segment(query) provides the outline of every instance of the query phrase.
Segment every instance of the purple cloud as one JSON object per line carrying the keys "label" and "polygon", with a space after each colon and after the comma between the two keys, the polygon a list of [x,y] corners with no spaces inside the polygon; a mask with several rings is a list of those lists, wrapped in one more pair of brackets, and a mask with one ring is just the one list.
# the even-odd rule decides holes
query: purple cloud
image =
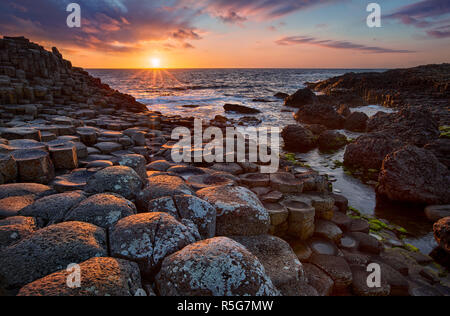
{"label": "purple cloud", "polygon": [[353,43],[348,41],[322,40],[313,37],[301,36],[293,36],[289,37],[285,37],[275,42],[279,45],[283,46],[302,45],[311,45],[329,48],[340,49],[348,49],[366,52],[367,53],[374,53],[378,54],[383,53],[414,53],[414,51],[406,50],[392,49],[374,46],[370,46],[366,45]]}
{"label": "purple cloud", "polygon": [[179,5],[200,7],[201,12],[209,14],[227,23],[241,23],[251,18],[258,20],[274,19],[299,11],[319,6],[347,0],[264,0],[179,0]]}
{"label": "purple cloud", "polygon": [[145,49],[150,45],[155,45],[160,42],[175,40],[184,44],[186,40],[193,40],[201,38],[193,24],[198,12],[193,9],[171,8],[166,7],[166,1],[162,0],[143,1],[139,0],[78,0],[82,10],[82,27],[70,29],[65,25],[67,16],[66,5],[73,1],[65,0],[1,0],[0,5],[0,34],[12,36],[25,35],[33,40],[52,45],[84,49],[92,49],[115,52],[135,51],[141,49]]}
{"label": "purple cloud", "polygon": [[393,13],[385,17],[392,19],[396,19],[407,25],[413,25],[420,28],[425,28],[440,23],[439,18],[443,17],[450,14],[450,0],[424,0],[402,7],[398,9]]}
{"label": "purple cloud", "polygon": [[201,38],[201,36],[194,31],[192,30],[180,29],[173,33],[172,37],[179,40],[184,40],[188,39],[195,40],[200,40]]}
{"label": "purple cloud", "polygon": [[438,39],[449,38],[450,36],[450,25],[448,25],[441,27],[437,28],[427,31],[427,35],[433,38]]}
{"label": "purple cloud", "polygon": [[230,11],[224,15],[219,15],[218,18],[224,22],[226,23],[235,24],[241,23],[246,21],[247,19],[247,18],[239,16],[236,12],[232,11]]}

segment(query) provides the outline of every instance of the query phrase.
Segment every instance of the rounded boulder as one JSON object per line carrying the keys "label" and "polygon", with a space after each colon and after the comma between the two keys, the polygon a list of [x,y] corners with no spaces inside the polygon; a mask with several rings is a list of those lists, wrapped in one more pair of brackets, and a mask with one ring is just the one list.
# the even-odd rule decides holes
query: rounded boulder
{"label": "rounded boulder", "polygon": [[142,181],[138,174],[130,167],[120,166],[115,166],[113,167],[109,167],[102,170],[93,175],[87,182],[85,189],[86,192],[95,194],[109,192],[118,194],[129,200],[133,200],[142,187]]}
{"label": "rounded boulder", "polygon": [[119,196],[112,194],[97,194],[83,201],[69,212],[65,217],[64,221],[77,221],[90,223],[103,228],[111,228],[121,219],[136,214],[137,212],[135,205],[131,202]]}
{"label": "rounded boulder", "polygon": [[36,232],[29,237],[24,239],[1,251],[0,256],[0,288],[8,290],[18,289],[25,285],[59,270],[67,268],[68,265],[75,263],[80,263],[94,257],[103,257],[107,255],[106,244],[106,234],[104,230],[91,224],[76,222],[68,222],[60,224],[53,225]]}
{"label": "rounded boulder", "polygon": [[137,264],[129,261],[119,259],[102,257],[104,258],[93,258],[80,264],[79,266],[82,277],[81,282],[79,287],[68,287],[67,282],[70,278],[72,271],[63,270],[52,274],[29,284],[23,287],[17,296],[135,296],[142,288],[141,279],[139,269]]}
{"label": "rounded boulder", "polygon": [[266,273],[263,266],[256,257],[240,244],[228,238],[220,237],[199,242],[186,247],[165,259],[156,280],[157,287],[161,295],[166,296],[275,296],[280,294]]}
{"label": "rounded boulder", "polygon": [[163,213],[147,213],[127,217],[119,221],[110,233],[110,242],[111,252],[114,257],[125,259],[137,262],[144,274],[151,277],[158,269],[165,257],[199,240],[198,231],[181,223],[170,215]]}

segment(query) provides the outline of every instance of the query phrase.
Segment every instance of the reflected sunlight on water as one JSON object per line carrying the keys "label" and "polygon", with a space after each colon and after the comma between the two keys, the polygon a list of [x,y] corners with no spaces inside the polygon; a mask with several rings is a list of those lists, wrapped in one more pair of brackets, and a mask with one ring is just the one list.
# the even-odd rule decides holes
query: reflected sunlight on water
{"label": "reflected sunlight on water", "polygon": [[[338,76],[350,71],[363,72],[367,70],[301,69],[183,69],[147,70],[89,70],[90,74],[101,78],[103,82],[122,92],[133,95],[139,101],[149,106],[150,109],[157,110],[167,115],[187,115],[210,119],[224,114],[223,107],[224,103],[236,103],[256,108],[262,111],[257,117],[263,121],[263,125],[278,126],[280,121],[288,123],[293,123],[292,113],[279,111],[283,101],[273,97],[275,93],[282,92],[291,94],[303,87],[305,82],[314,82],[327,79],[334,76]],[[196,109],[183,107],[187,105],[198,105]],[[261,99],[268,102],[258,102],[254,99]]]}

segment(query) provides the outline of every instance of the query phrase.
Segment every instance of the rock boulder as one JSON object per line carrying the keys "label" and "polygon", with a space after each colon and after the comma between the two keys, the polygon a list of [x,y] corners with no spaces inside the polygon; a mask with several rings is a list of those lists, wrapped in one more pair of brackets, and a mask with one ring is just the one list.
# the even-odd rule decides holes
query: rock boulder
{"label": "rock boulder", "polygon": [[142,288],[140,272],[137,264],[129,261],[119,259],[102,257],[104,258],[93,258],[80,264],[81,280],[81,286],[71,288],[67,286],[67,281],[70,277],[71,271],[64,270],[57,272],[24,286],[20,291],[18,296],[135,296]]}
{"label": "rock boulder", "polygon": [[8,290],[18,289],[27,284],[52,273],[66,268],[70,264],[83,262],[94,257],[102,257],[107,255],[106,244],[106,234],[104,230],[91,224],[76,222],[67,222],[61,224],[53,225],[38,231],[30,236],[11,246],[2,250],[0,254],[0,288]]}
{"label": "rock boulder", "polygon": [[449,191],[450,183],[450,174],[448,168],[440,163],[434,155],[429,151],[412,146],[407,146],[385,157],[379,179],[378,193],[387,196],[390,200],[426,204],[450,204],[450,199]]}
{"label": "rock boulder", "polygon": [[317,144],[317,139],[311,131],[299,125],[290,125],[284,128],[281,135],[284,141],[285,147],[288,150],[296,152],[306,152],[314,148]]}
{"label": "rock boulder", "polygon": [[240,244],[230,239],[223,237],[219,237],[195,243],[168,257],[164,261],[160,272],[157,277],[156,282],[160,294],[164,296],[271,296],[280,294],[266,273],[263,266],[256,257]]}
{"label": "rock boulder", "polygon": [[127,217],[119,221],[111,231],[110,238],[110,242],[111,252],[114,257],[130,260],[138,263],[142,272],[151,278],[158,270],[164,258],[181,249],[199,240],[199,235],[197,231],[179,222],[169,214],[161,213],[147,213]]}

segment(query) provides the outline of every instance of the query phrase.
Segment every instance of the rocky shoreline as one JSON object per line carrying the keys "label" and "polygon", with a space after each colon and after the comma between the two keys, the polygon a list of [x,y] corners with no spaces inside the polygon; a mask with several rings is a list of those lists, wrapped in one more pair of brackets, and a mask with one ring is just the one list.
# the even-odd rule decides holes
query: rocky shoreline
{"label": "rocky shoreline", "polygon": [[[170,138],[175,127],[194,128],[194,118],[168,117],[148,109],[133,98],[113,90],[63,58],[56,48],[49,52],[23,38],[5,38],[0,44],[0,295],[117,295],[180,296],[207,295],[322,296],[335,295],[377,296],[386,295],[450,295],[450,283],[445,270],[431,258],[406,247],[400,240],[407,232],[383,222],[366,218],[350,207],[345,197],[331,193],[328,178],[284,158],[278,173],[267,175],[259,172],[262,164],[249,162],[174,164],[170,154],[176,142]],[[381,171],[380,191],[404,199],[411,185],[418,185],[412,168],[410,179],[398,179],[405,159],[410,170],[417,161],[427,161],[427,179],[435,189],[420,196],[420,202],[442,202],[448,194],[437,187],[449,179],[443,178],[445,155],[429,154],[442,149],[440,145],[431,146],[436,126],[432,116],[401,111],[383,131],[400,134],[404,152],[386,153]],[[286,146],[301,151],[317,146],[333,149],[348,143],[341,136],[318,125],[307,128],[297,125],[285,130]],[[304,91],[291,98],[299,110],[299,118],[317,119],[312,114],[322,108],[320,117],[332,124],[361,130],[361,117],[344,118],[345,109],[309,106],[321,104],[311,93]],[[367,287],[367,266],[371,263],[380,264],[382,276],[381,288]],[[448,250],[448,220],[436,223],[436,237],[444,252]],[[67,281],[73,271],[66,268],[78,263],[82,276],[81,286],[69,287]],[[407,122],[410,117],[423,118],[426,133],[420,124],[413,132]],[[224,117],[218,117],[208,124],[223,128],[230,125]],[[427,209],[435,218],[446,212],[435,206]],[[363,146],[361,152],[379,152],[374,145]],[[391,190],[400,180],[405,190]],[[412,162],[407,161],[412,154],[418,157]],[[339,118],[337,123],[329,119],[330,115]],[[381,238],[376,231],[392,238]],[[236,106],[228,105],[228,110],[236,110]],[[306,100],[297,105],[295,99]],[[360,154],[356,160],[366,161]]]}

